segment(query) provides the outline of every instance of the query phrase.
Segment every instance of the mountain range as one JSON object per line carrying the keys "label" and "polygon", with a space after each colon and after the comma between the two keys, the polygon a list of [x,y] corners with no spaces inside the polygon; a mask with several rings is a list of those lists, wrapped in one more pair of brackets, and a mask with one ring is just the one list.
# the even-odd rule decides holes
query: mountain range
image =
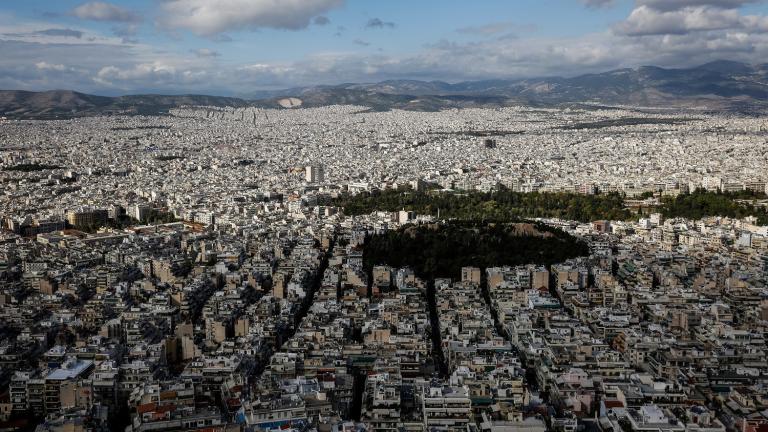
{"label": "mountain range", "polygon": [[396,109],[431,111],[452,108],[511,106],[515,105],[556,106],[579,104],[614,106],[618,105],[758,113],[768,110],[768,64],[753,65],[729,61],[716,61],[696,67],[684,69],[668,69],[652,66],[617,70],[568,78],[557,77],[511,80],[492,80],[451,83],[438,81],[394,80],[366,84],[352,83],[329,86],[302,87],[282,90],[253,92],[239,98],[198,95],[169,96],[157,95],[137,95],[114,97],[95,96],[71,91],[28,92],[24,91],[0,91],[0,116],[22,119],[47,119],[110,114],[134,114],[153,115],[167,113],[169,108],[190,105],[279,108],[312,107],[340,104],[362,105],[378,111]]}
{"label": "mountain range", "polygon": [[223,106],[245,107],[250,105],[248,101],[236,98],[198,95],[171,96],[161,95],[133,95],[114,97],[96,96],[68,90],[59,90],[39,92],[8,90],[0,90],[0,116],[16,119],[57,119],[101,115],[117,114],[140,115],[155,115],[167,113],[168,109],[188,105]]}

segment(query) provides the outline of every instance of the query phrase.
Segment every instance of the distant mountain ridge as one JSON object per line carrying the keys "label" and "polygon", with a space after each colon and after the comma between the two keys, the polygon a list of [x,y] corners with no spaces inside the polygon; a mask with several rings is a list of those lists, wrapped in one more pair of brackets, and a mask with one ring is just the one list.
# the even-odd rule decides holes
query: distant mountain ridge
{"label": "distant mountain ridge", "polygon": [[0,116],[22,119],[48,119],[67,118],[109,114],[152,115],[167,113],[168,109],[186,105],[227,106],[243,107],[250,104],[242,99],[216,96],[196,95],[170,96],[166,95],[131,95],[115,97],[96,96],[67,90],[59,90],[40,92],[18,91],[13,90],[7,91],[0,90]]}
{"label": "distant mountain ridge", "polygon": [[354,90],[380,94],[441,97],[452,96],[505,98],[511,103],[555,104],[589,102],[615,104],[688,107],[705,103],[714,108],[754,104],[759,105],[768,104],[768,64],[756,65],[727,61],[717,61],[687,69],[667,69],[651,66],[645,66],[635,69],[621,69],[603,73],[583,75],[571,78],[556,77],[531,79],[474,81],[451,84],[439,81],[393,80],[370,84],[346,84],[330,87],[313,87],[273,92],[271,98],[291,96],[301,98],[302,94],[328,93],[330,89],[341,91]]}
{"label": "distant mountain ridge", "polygon": [[123,96],[114,98],[88,95],[71,91],[28,92],[20,91],[0,91],[0,115],[12,118],[60,118],[121,113],[150,115],[167,113],[169,108],[190,105],[279,108],[283,106],[313,107],[340,104],[352,104],[366,106],[374,110],[403,109],[421,111],[432,111],[450,108],[494,107],[524,104],[550,106],[585,103],[593,104],[706,109],[710,110],[765,111],[768,107],[768,64],[753,65],[729,61],[716,61],[696,67],[685,69],[668,69],[652,66],[618,70],[569,78],[555,77],[530,79],[470,81],[451,84],[440,81],[392,80],[375,83],[349,83],[331,86],[320,86],[253,92],[242,98],[195,95],[176,96],[146,95]]}

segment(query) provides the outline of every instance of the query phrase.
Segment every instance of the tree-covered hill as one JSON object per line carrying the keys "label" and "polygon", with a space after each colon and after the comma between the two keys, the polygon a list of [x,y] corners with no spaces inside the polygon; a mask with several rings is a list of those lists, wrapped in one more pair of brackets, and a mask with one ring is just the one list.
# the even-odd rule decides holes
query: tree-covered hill
{"label": "tree-covered hill", "polygon": [[483,268],[495,266],[533,264],[549,265],[588,254],[587,244],[561,230],[541,224],[521,223],[488,223],[465,221],[415,226],[411,225],[368,238],[364,250],[364,263],[369,272],[374,265],[384,264],[396,267],[410,266],[419,276],[429,279],[440,277],[460,278],[461,267],[472,266]]}

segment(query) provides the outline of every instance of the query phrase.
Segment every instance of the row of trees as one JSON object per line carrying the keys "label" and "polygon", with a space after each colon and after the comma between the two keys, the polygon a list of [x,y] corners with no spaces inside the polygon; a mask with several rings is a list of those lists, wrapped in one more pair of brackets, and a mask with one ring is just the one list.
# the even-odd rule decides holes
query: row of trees
{"label": "row of trees", "polygon": [[351,215],[368,214],[375,211],[398,211],[403,209],[422,214],[428,214],[447,219],[474,220],[513,221],[527,218],[542,217],[554,217],[585,222],[604,219],[615,220],[629,220],[634,215],[624,206],[624,197],[617,193],[594,195],[584,195],[573,193],[518,193],[502,187],[494,192],[442,193],[435,191],[419,192],[408,189],[364,193],[353,196],[346,195],[335,200],[330,204],[345,208],[345,213]]}
{"label": "row of trees", "polygon": [[4,168],[4,171],[15,172],[31,172],[49,170],[61,169],[62,167],[56,165],[52,165],[35,163],[29,163],[25,164],[21,164]]}
{"label": "row of trees", "polygon": [[90,233],[97,232],[100,228],[125,229],[139,224],[156,225],[175,222],[179,221],[172,212],[165,212],[152,209],[146,218],[140,221],[126,215],[121,215],[114,219],[107,219],[105,223],[101,224],[95,224],[70,227],[83,232]]}
{"label": "row of trees", "polygon": [[[361,215],[379,211],[393,211],[406,210],[436,216],[445,219],[507,222],[540,217],[551,217],[584,222],[599,220],[629,220],[636,217],[625,205],[625,195],[615,192],[593,195],[570,193],[520,193],[503,187],[489,193],[473,192],[462,193],[430,191],[414,191],[409,188],[363,193],[354,196],[345,195],[324,204],[343,207],[347,215]],[[709,216],[717,216],[741,218],[754,215],[760,224],[768,225],[768,207],[756,205],[755,200],[766,199],[766,194],[749,191],[727,192],[713,192],[698,190],[688,194],[662,198],[660,206],[646,209],[651,212],[660,212],[666,218],[681,217],[691,219],[698,219]],[[650,192],[640,198],[650,198],[654,194]]]}
{"label": "row of trees", "polygon": [[743,218],[749,216],[756,216],[760,225],[768,225],[768,208],[755,205],[751,201],[766,197],[762,194],[746,191],[727,193],[709,192],[700,189],[689,194],[682,194],[672,198],[664,198],[658,211],[668,218],[678,217],[690,219],[699,219],[709,216],[719,216],[735,218]]}

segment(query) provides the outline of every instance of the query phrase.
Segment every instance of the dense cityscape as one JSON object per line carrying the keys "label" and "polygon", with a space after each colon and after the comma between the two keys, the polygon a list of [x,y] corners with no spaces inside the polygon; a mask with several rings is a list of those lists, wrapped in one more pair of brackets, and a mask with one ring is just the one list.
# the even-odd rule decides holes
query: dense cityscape
{"label": "dense cityscape", "polygon": [[768,432],[768,0],[28,0],[0,2],[0,432]]}
{"label": "dense cityscape", "polygon": [[[695,193],[726,197],[734,204],[765,212],[768,163],[766,121],[745,116],[630,109],[568,109],[514,108],[457,110],[428,113],[398,111],[372,112],[356,105],[297,110],[180,108],[163,117],[112,116],[53,121],[3,121],[0,126],[2,236],[0,242],[0,429],[50,431],[294,430],[299,431],[696,431],[757,430],[766,425],[766,331],[768,327],[768,228],[756,216],[728,217],[713,213],[696,220],[664,215],[661,203]],[[476,262],[490,248],[461,243],[447,251],[425,250],[430,233],[457,229],[458,220],[411,207],[406,198],[416,194],[460,200],[497,190],[581,200],[608,194],[621,197],[626,217],[611,221],[512,216],[473,222],[476,237],[494,244],[495,223],[508,227],[499,248],[515,254]],[[343,205],[362,197],[371,206],[387,194],[402,198],[403,206],[346,213]],[[490,198],[479,207],[504,205]],[[382,236],[404,232],[393,241]]]}

